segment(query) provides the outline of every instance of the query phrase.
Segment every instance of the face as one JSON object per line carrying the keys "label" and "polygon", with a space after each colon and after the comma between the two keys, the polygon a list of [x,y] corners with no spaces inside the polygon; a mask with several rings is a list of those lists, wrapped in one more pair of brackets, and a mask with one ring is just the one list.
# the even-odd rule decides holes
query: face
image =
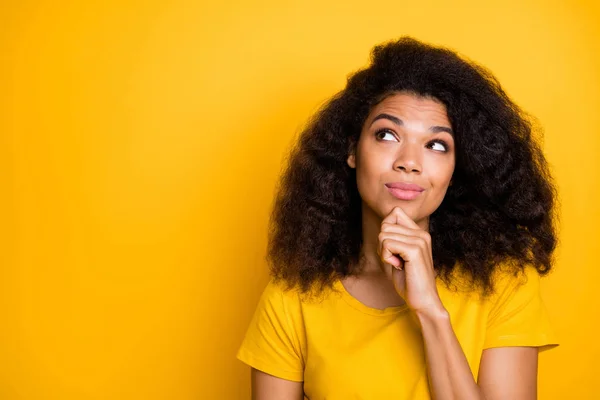
{"label": "face", "polygon": [[[448,118],[445,105],[435,99],[419,97],[405,92],[400,92],[387,97],[373,108],[364,123],[356,149],[347,159],[348,166],[356,169],[357,184],[363,205],[363,218],[371,213],[382,219],[397,205],[423,229],[428,230],[429,217],[440,205],[449,186],[455,165],[455,152],[452,128]],[[395,187],[403,183],[419,186],[419,192]]]}

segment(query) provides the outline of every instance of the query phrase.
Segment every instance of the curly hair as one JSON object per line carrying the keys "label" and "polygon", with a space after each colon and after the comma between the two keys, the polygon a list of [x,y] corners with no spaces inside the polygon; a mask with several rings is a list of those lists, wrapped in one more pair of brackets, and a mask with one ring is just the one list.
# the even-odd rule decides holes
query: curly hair
{"label": "curly hair", "polygon": [[534,119],[519,108],[508,96],[490,71],[447,48],[433,46],[407,36],[375,46],[371,51],[370,65],[348,76],[346,86],[322,106],[307,123],[289,154],[278,188],[270,218],[267,256],[272,276],[287,283],[289,287],[298,285],[304,293],[316,283],[322,289],[338,278],[357,274],[362,243],[361,200],[357,187],[356,172],[345,163],[349,152],[355,149],[364,123],[371,109],[389,95],[402,91],[439,100],[444,104],[455,134],[456,160],[453,181],[442,202],[429,219],[434,266],[441,278],[449,285],[454,268],[464,271],[472,284],[489,294],[494,291],[493,274],[500,264],[512,266],[515,274],[531,263],[542,276],[552,269],[552,255],[557,243],[555,205],[557,195],[547,163],[536,137],[541,131]]}

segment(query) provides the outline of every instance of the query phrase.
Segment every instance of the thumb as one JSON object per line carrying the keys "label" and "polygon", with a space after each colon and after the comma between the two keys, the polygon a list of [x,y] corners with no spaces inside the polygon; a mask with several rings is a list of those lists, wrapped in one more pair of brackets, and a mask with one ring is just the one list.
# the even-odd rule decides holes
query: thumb
{"label": "thumb", "polygon": [[405,271],[398,268],[392,266],[392,280],[397,292],[403,296],[405,291],[405,282],[406,276]]}

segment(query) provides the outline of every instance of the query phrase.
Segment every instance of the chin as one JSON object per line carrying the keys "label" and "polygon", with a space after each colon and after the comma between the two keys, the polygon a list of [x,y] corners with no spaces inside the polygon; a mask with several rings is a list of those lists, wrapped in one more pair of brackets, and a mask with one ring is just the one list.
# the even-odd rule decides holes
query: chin
{"label": "chin", "polygon": [[404,202],[397,204],[392,205],[389,209],[386,215],[389,214],[394,207],[399,206],[405,213],[408,217],[412,219],[415,223],[419,223],[419,221],[423,220],[428,218],[428,214],[424,214],[422,208],[421,210],[420,205],[414,204],[408,204]]}
{"label": "chin", "polygon": [[403,210],[405,214],[415,222],[423,218],[420,214],[418,205],[408,204],[411,202],[401,201],[396,201],[391,203],[387,203],[384,207],[377,208],[377,215],[383,220],[395,207],[399,207]]}

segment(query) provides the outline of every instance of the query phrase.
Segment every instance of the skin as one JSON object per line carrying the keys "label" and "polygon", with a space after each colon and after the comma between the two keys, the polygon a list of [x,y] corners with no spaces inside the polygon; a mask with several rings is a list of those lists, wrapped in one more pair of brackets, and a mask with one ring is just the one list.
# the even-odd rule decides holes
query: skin
{"label": "skin", "polygon": [[[400,92],[388,96],[373,108],[364,123],[358,143],[347,159],[348,166],[356,169],[358,189],[362,199],[363,221],[363,242],[361,263],[358,276],[346,277],[342,282],[349,293],[366,305],[378,309],[405,304],[409,305],[421,327],[424,339],[431,392],[435,399],[536,399],[538,350],[534,347],[508,347],[484,349],[480,363],[479,380],[475,382],[466,358],[452,328],[449,316],[440,299],[435,282],[437,274],[433,267],[429,229],[429,217],[440,205],[450,184],[455,165],[455,151],[451,125],[444,105],[435,99],[417,96],[410,93]],[[253,399],[263,400],[280,399],[303,400],[303,383],[287,381],[252,369]],[[415,200],[402,200],[391,195],[384,183],[401,181],[418,184],[425,189]]]}
{"label": "skin", "polygon": [[[440,205],[445,195],[451,180],[455,165],[454,139],[452,134],[433,127],[441,127],[451,131],[452,128],[443,104],[433,99],[419,97],[404,93],[398,93],[387,97],[372,109],[364,124],[355,150],[348,157],[347,162],[350,167],[357,169],[357,186],[363,202],[363,229],[371,227],[378,231],[381,222],[394,206],[400,205],[408,216],[412,219],[424,230],[428,230],[429,217]],[[384,184],[398,181],[415,183],[425,188],[424,192],[415,200],[399,200],[391,195]],[[367,250],[375,250],[376,235],[371,235]],[[371,251],[371,261],[378,263],[375,252]],[[397,125],[393,118],[401,119],[401,125]],[[444,141],[446,145],[437,141]]]}
{"label": "skin", "polygon": [[[451,125],[444,105],[434,99],[421,97],[406,93],[397,93],[387,97],[373,108],[365,121],[355,150],[348,155],[347,164],[356,170],[358,192],[362,199],[362,220],[363,238],[361,275],[344,279],[343,283],[349,293],[368,306],[381,309],[404,304],[406,300],[397,290],[392,277],[396,277],[397,286],[402,286],[401,276],[393,272],[392,265],[400,265],[400,258],[386,252],[387,262],[380,257],[381,241],[387,237],[379,234],[388,231],[387,239],[392,239],[389,234],[402,228],[394,218],[384,220],[398,205],[413,224],[408,228],[428,232],[430,215],[439,207],[450,184],[455,165],[455,148]],[[417,184],[425,189],[415,200],[402,200],[392,196],[385,184],[391,182],[405,182]],[[434,278],[436,273],[431,269]]]}

